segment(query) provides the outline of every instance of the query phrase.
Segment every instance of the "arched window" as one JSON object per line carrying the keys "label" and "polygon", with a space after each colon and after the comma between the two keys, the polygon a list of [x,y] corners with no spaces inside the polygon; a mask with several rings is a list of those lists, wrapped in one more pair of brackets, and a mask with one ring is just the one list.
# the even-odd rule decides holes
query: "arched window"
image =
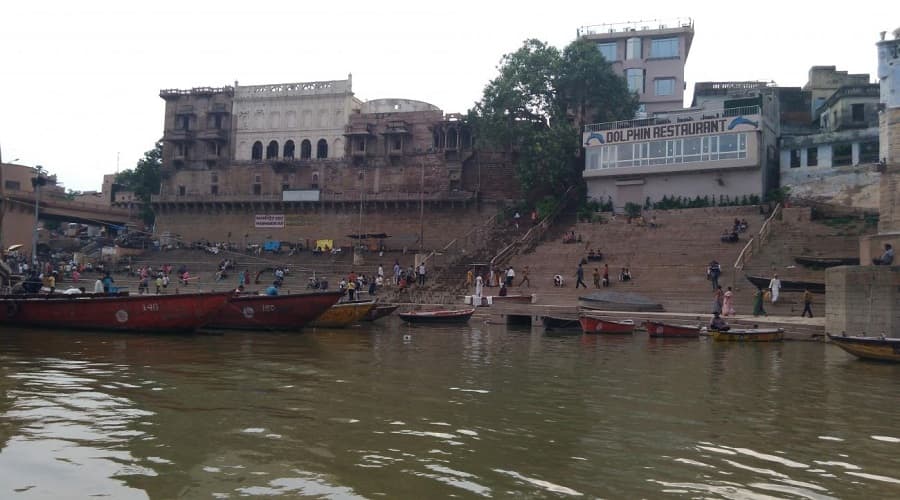
{"label": "arched window", "polygon": [[324,159],[328,157],[328,145],[326,139],[320,139],[317,143],[317,159]]}
{"label": "arched window", "polygon": [[283,158],[288,159],[293,159],[294,157],[295,145],[293,140],[289,140],[284,144],[284,149]]}
{"label": "arched window", "polygon": [[279,147],[277,141],[272,140],[268,145],[266,151],[266,160],[273,159],[277,159]]}
{"label": "arched window", "polygon": [[262,155],[263,147],[261,141],[255,141],[252,147],[251,158],[253,160],[262,160]]}
{"label": "arched window", "polygon": [[307,160],[311,158],[311,142],[308,140],[303,140],[301,143],[301,159],[305,159]]}

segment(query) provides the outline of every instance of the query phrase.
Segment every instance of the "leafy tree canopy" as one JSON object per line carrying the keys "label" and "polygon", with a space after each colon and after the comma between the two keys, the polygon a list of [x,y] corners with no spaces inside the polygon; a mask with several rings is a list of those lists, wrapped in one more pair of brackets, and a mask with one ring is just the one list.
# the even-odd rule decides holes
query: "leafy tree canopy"
{"label": "leafy tree canopy", "polygon": [[118,173],[116,177],[116,184],[123,190],[133,191],[135,195],[142,203],[141,216],[145,223],[152,224],[155,218],[150,203],[152,194],[159,194],[161,179],[162,155],[162,142],[157,142],[154,148],[146,152],[143,158],[138,161],[134,169],[128,169]]}
{"label": "leafy tree canopy", "polygon": [[479,147],[505,150],[515,155],[518,177],[525,191],[534,199],[550,194],[560,194],[572,185],[583,185],[581,175],[584,165],[580,136],[584,124],[632,118],[637,106],[637,97],[628,91],[624,80],[613,73],[610,66],[592,43],[580,39],[573,42],[562,51],[539,40],[529,38],[517,51],[503,56],[498,67],[499,75],[488,83],[481,99],[469,113],[469,119],[474,128]]}

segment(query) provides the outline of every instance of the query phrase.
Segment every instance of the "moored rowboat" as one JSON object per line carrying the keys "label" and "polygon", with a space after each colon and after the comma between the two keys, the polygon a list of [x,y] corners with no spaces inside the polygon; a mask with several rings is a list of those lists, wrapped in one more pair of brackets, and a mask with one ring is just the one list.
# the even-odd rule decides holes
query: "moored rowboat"
{"label": "moored rowboat", "polygon": [[580,320],[575,317],[557,316],[543,316],[541,319],[542,323],[546,330],[565,330],[574,329],[581,330]]}
{"label": "moored rowboat", "polygon": [[726,331],[721,331],[711,330],[710,333],[715,341],[733,341],[756,342],[779,341],[783,340],[784,336],[784,330],[779,328],[756,328],[754,329],[730,329]]}
{"label": "moored rowboat", "polygon": [[222,329],[281,330],[297,330],[319,316],[337,302],[342,295],[341,291],[323,292],[292,294],[274,296],[262,295],[237,295],[230,298],[229,303],[204,327]]}
{"label": "moored rowboat", "polygon": [[700,327],[696,326],[675,324],[658,321],[645,321],[643,326],[647,331],[650,337],[674,337],[678,338],[699,337],[700,331]]}
{"label": "moored rowboat", "polygon": [[391,314],[399,308],[399,305],[376,305],[367,315],[363,320],[368,322],[375,321],[383,317],[389,316]]}
{"label": "moored rowboat", "polygon": [[362,321],[370,311],[374,308],[376,303],[373,299],[369,301],[360,301],[344,302],[338,303],[329,308],[317,318],[313,321],[309,323],[309,326],[318,327],[343,328]]}
{"label": "moored rowboat", "polygon": [[834,336],[828,333],[828,337],[833,343],[847,352],[860,358],[872,360],[895,362],[900,362],[900,338],[880,337],[866,337]]}
{"label": "moored rowboat", "polygon": [[629,319],[623,320],[614,320],[595,315],[588,313],[581,313],[579,319],[583,333],[590,334],[596,333],[599,334],[632,334],[635,327],[634,321]]}
{"label": "moored rowboat", "polygon": [[210,320],[212,316],[225,306],[232,292],[164,295],[110,296],[72,295],[46,295],[41,298],[20,298],[16,296],[7,296],[0,298],[0,312],[0,324],[14,326],[135,332],[192,332]]}
{"label": "moored rowboat", "polygon": [[[825,293],[825,284],[818,282],[795,281],[787,280],[780,280],[781,284],[781,292],[803,292],[808,289],[812,293],[816,293],[821,294]],[[768,289],[771,278],[757,276],[745,275],[746,279],[752,283],[756,287],[764,290]]]}
{"label": "moored rowboat", "polygon": [[474,307],[469,309],[451,310],[427,311],[415,311],[400,313],[397,315],[403,320],[410,323],[463,323],[467,322],[475,311]]}

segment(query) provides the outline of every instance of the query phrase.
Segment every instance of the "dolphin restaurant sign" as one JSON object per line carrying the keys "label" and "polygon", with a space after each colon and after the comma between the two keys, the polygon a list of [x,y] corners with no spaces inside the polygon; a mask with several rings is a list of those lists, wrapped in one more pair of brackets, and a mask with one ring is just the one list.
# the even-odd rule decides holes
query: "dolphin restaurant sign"
{"label": "dolphin restaurant sign", "polygon": [[641,141],[648,141],[715,134],[742,131],[759,128],[759,116],[746,117],[742,116],[701,120],[670,124],[665,124],[591,132],[584,132],[583,137],[583,143],[585,147]]}

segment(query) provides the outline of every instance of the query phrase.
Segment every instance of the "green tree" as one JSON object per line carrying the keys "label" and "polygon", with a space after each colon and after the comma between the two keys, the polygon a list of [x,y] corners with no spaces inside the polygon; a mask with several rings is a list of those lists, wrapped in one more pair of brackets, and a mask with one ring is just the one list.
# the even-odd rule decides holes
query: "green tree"
{"label": "green tree", "polygon": [[506,150],[516,163],[518,177],[523,189],[531,199],[560,194],[571,186],[583,186],[584,157],[580,136],[586,122],[609,121],[632,117],[637,104],[635,96],[629,93],[623,79],[615,75],[594,45],[583,40],[574,41],[561,52],[543,41],[528,39],[517,51],[503,56],[498,69],[500,74],[486,85],[482,98],[469,113],[469,119],[474,129],[478,147]]}
{"label": "green tree", "polygon": [[138,161],[134,169],[128,169],[116,174],[116,182],[120,190],[133,191],[142,204],[140,215],[145,224],[152,224],[155,219],[150,203],[152,194],[159,194],[161,179],[162,157],[162,142],[157,142],[154,148],[146,152],[143,158]]}

